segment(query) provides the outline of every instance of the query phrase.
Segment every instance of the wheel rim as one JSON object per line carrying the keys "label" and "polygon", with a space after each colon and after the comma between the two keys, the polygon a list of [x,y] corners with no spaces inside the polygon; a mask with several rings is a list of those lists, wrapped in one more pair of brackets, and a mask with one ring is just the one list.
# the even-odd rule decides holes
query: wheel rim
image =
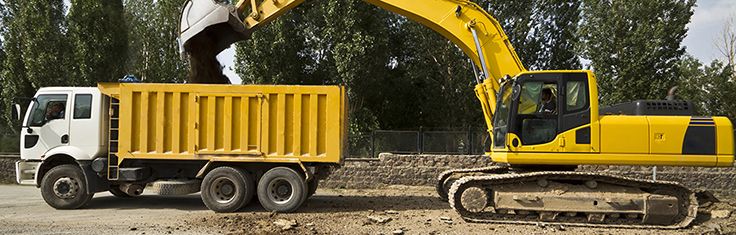
{"label": "wheel rim", "polygon": [[61,177],[54,182],[53,189],[54,194],[58,197],[64,199],[70,199],[75,197],[80,188],[79,183],[76,179],[69,177]]}
{"label": "wheel rim", "polygon": [[290,182],[283,178],[278,178],[271,181],[268,186],[268,196],[274,203],[279,204],[284,204],[289,202],[293,197],[294,191]]}
{"label": "wheel rim", "polygon": [[234,200],[237,190],[234,182],[226,177],[221,177],[214,180],[214,182],[210,188],[210,192],[218,203],[228,203]]}

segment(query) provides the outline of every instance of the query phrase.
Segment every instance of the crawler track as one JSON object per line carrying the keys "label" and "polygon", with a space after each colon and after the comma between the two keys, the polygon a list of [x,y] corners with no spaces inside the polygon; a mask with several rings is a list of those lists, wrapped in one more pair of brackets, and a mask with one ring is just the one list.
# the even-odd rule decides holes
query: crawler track
{"label": "crawler track", "polygon": [[[532,172],[519,174],[488,174],[462,177],[453,183],[449,191],[449,201],[452,208],[461,215],[463,219],[469,222],[488,223],[521,224],[556,224],[570,226],[619,228],[654,229],[675,229],[687,227],[696,217],[698,206],[695,194],[690,190],[676,182],[655,181],[630,178],[605,174],[582,172]],[[475,212],[464,207],[461,199],[464,191],[470,188],[479,188],[484,189],[487,195],[492,195],[493,190],[504,185],[519,184],[540,181],[538,180],[564,182],[581,182],[593,180],[602,183],[651,192],[677,198],[678,204],[678,214],[672,217],[672,223],[661,225],[644,224],[641,217],[630,218],[623,216],[612,216],[599,223],[593,223],[584,217],[578,216],[557,216],[551,221],[542,221],[539,215],[542,211],[528,211],[522,214],[508,213],[496,213],[491,201],[487,209]],[[586,211],[569,211],[564,213],[581,214],[585,215]]]}
{"label": "crawler track", "polygon": [[453,169],[442,172],[438,177],[437,183],[435,188],[438,194],[442,200],[448,200],[448,192],[451,186],[454,181],[463,177],[470,176],[480,175],[495,174],[503,173],[509,170],[507,166],[489,166],[491,167],[473,168]]}

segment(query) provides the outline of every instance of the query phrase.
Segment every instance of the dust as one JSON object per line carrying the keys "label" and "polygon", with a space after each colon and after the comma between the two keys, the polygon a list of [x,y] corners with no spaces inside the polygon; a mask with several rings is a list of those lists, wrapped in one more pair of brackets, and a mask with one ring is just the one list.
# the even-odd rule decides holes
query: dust
{"label": "dust", "polygon": [[189,55],[190,69],[187,81],[188,83],[211,84],[230,84],[230,80],[222,73],[222,67],[216,57],[219,52],[213,37],[207,33],[203,33],[190,39],[186,49]]}

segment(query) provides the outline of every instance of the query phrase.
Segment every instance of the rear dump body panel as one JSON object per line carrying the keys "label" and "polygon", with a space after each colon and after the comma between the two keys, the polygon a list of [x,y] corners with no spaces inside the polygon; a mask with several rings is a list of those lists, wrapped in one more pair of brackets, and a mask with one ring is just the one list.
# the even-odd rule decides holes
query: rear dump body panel
{"label": "rear dump body panel", "polygon": [[118,163],[131,159],[170,160],[189,160],[263,162],[323,163],[340,164],[347,147],[347,116],[346,112],[347,104],[344,86],[285,86],[263,85],[232,85],[103,83],[98,85],[104,94],[119,100],[120,106],[119,124]]}

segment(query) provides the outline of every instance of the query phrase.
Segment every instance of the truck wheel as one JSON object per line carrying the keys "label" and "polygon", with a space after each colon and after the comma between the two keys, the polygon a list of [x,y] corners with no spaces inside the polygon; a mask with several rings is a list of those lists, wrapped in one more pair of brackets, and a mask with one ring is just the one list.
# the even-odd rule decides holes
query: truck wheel
{"label": "truck wheel", "polygon": [[308,197],[310,197],[314,195],[315,194],[318,187],[318,180],[316,179],[312,179],[312,181],[308,182]]}
{"label": "truck wheel", "polygon": [[132,197],[121,190],[119,185],[111,185],[109,191],[111,194],[117,197],[122,198],[130,198]]}
{"label": "truck wheel", "polygon": [[249,202],[250,202],[254,194],[255,188],[255,182],[251,175],[242,170],[231,167],[218,167],[208,173],[203,180],[201,187],[201,196],[204,203],[208,208],[216,212],[233,212],[241,208]]}
{"label": "truck wheel", "polygon": [[68,165],[60,165],[53,168],[46,173],[42,179],[41,186],[41,193],[43,198],[47,204],[57,209],[76,209],[85,205],[90,201],[94,194],[87,192],[86,180],[84,174],[79,166],[67,164]]}
{"label": "truck wheel", "polygon": [[281,212],[292,212],[298,209],[307,197],[308,189],[304,178],[298,173],[291,168],[283,167],[276,167],[266,172],[259,181],[258,186],[258,198],[262,206],[268,211]]}

